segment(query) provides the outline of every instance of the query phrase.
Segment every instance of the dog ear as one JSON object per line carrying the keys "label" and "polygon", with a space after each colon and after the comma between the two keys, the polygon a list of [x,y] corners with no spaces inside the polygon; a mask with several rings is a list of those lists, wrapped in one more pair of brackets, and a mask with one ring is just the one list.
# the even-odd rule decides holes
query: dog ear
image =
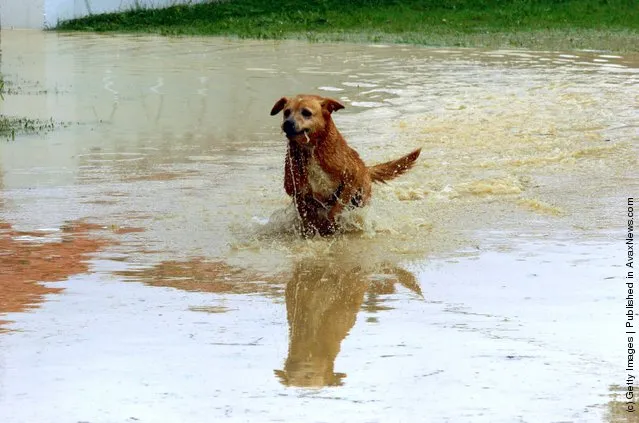
{"label": "dog ear", "polygon": [[270,113],[271,116],[278,114],[284,107],[288,101],[288,98],[284,97],[283,97],[277,101],[271,110]]}
{"label": "dog ear", "polygon": [[322,108],[326,110],[330,113],[345,108],[345,106],[336,100],[330,98],[326,98],[321,101]]}

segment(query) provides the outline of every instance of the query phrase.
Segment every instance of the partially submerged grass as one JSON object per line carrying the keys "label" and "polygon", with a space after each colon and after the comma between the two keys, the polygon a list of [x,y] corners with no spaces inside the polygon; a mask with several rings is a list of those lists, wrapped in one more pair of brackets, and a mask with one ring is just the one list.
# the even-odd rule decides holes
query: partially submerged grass
{"label": "partially submerged grass", "polygon": [[266,2],[259,0],[230,0],[191,5],[179,5],[164,9],[135,9],[120,13],[97,15],[59,23],[58,30],[109,31],[157,33],[167,35],[220,35],[262,39],[279,39],[292,38],[316,41],[355,41],[404,43],[439,46],[471,46],[490,47],[509,46],[555,48],[559,49],[584,48],[624,51],[639,51],[639,8],[635,0],[451,0],[443,2],[435,0],[311,0],[304,2],[289,0]]}
{"label": "partially submerged grass", "polygon": [[0,137],[10,140],[15,140],[16,135],[25,134],[39,134],[48,132],[55,129],[56,125],[53,119],[45,120],[32,119],[24,117],[15,117],[0,115]]}
{"label": "partially submerged grass", "polygon": [[[9,140],[15,140],[16,135],[23,134],[44,133],[53,130],[57,124],[52,120],[54,119],[46,120],[33,119],[24,117],[13,117],[0,114],[0,137]],[[8,82],[5,82],[4,77],[0,74],[0,101],[4,101],[4,95],[8,93],[10,94],[14,92]]]}

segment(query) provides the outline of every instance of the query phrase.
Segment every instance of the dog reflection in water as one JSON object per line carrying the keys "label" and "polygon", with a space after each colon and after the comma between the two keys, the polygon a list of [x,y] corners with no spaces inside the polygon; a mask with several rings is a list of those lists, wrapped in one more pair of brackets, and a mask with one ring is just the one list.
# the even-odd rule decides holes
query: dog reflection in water
{"label": "dog reflection in water", "polygon": [[421,296],[421,291],[413,275],[408,271],[392,266],[382,266],[372,271],[365,271],[359,266],[345,266],[332,261],[316,261],[310,260],[298,263],[287,286],[285,294],[289,332],[289,351],[283,370],[275,370],[276,375],[282,384],[289,386],[309,387],[336,386],[342,385],[345,374],[334,372],[334,362],[340,350],[341,343],[355,324],[357,314],[361,307],[367,292],[372,295],[392,293],[397,282]]}

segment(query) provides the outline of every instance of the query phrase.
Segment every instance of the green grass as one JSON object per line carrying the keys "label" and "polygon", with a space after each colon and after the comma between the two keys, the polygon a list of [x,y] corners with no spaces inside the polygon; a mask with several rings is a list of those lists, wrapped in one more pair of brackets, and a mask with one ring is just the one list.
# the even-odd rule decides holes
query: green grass
{"label": "green grass", "polygon": [[352,0],[284,0],[269,2],[261,0],[229,0],[189,6],[183,5],[158,10],[138,8],[120,13],[91,16],[75,20],[61,22],[56,30],[104,31],[157,33],[167,35],[216,35],[263,39],[306,39],[312,41],[345,41],[390,42],[442,46],[469,46],[490,47],[505,46],[559,48],[584,48],[639,51],[639,5],[636,0]]}

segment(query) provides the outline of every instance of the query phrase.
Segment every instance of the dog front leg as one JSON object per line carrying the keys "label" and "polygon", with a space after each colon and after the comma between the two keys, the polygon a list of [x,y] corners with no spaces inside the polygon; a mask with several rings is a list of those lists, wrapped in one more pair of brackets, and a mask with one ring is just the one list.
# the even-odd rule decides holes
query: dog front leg
{"label": "dog front leg", "polygon": [[354,184],[350,183],[345,183],[343,188],[340,193],[335,203],[329,211],[328,216],[329,221],[334,224],[336,218],[351,201],[357,190]]}
{"label": "dog front leg", "polygon": [[297,196],[298,196],[306,192],[308,188],[306,165],[308,161],[308,154],[302,150],[294,143],[289,141],[285,160],[284,179],[284,185],[286,193],[297,200]]}
{"label": "dog front leg", "polygon": [[300,233],[305,237],[311,237],[316,235],[325,236],[335,233],[336,229],[337,229],[333,221],[328,219],[327,212],[324,208],[318,207],[317,200],[310,194],[303,195],[299,195],[295,197],[295,203],[300,221]]}
{"label": "dog front leg", "polygon": [[295,198],[303,190],[302,183],[302,179],[300,176],[301,171],[299,167],[296,162],[298,159],[289,150],[286,155],[285,163],[284,176],[284,185],[285,191],[288,196]]}

